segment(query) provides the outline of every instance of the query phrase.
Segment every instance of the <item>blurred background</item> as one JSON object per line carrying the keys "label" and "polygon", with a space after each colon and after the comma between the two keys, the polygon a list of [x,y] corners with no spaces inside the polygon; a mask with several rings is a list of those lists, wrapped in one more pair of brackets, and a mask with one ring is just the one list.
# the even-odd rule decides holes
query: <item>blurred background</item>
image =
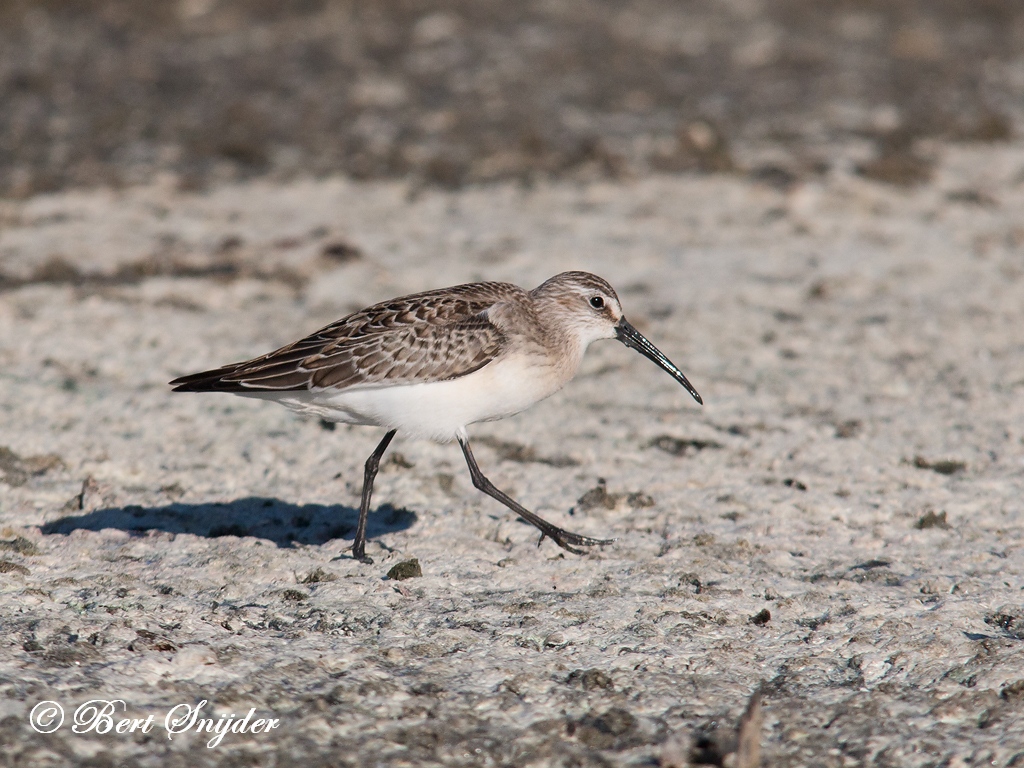
{"label": "blurred background", "polygon": [[497,179],[628,177],[655,171],[744,172],[781,186],[830,170],[837,142],[862,147],[855,171],[887,183],[914,185],[930,175],[928,139],[987,142],[1010,138],[1024,113],[1024,4],[1018,0],[579,0],[414,2],[393,0],[0,0],[0,197],[20,197],[72,187],[140,183],[170,171],[183,189],[202,189],[219,180],[342,173],[360,179],[407,177],[444,188]]}

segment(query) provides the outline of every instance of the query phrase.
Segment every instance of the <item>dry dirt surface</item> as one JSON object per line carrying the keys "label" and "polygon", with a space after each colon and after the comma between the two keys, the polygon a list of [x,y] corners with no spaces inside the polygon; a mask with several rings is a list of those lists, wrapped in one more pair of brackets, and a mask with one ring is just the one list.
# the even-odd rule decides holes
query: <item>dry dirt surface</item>
{"label": "dry dirt surface", "polygon": [[[751,736],[770,766],[947,766],[1024,765],[1024,143],[931,145],[932,180],[904,190],[858,175],[858,144],[835,154],[828,174],[780,187],[742,175],[648,176],[630,181],[506,183],[447,192],[408,181],[260,181],[187,192],[168,177],[144,187],[40,195],[0,204],[0,627],[0,764],[21,766],[599,766],[752,765]],[[561,392],[514,419],[471,427],[480,463],[497,485],[557,524],[617,541],[582,557],[567,555],[472,488],[457,446],[397,439],[378,479],[366,566],[348,557],[364,462],[380,432],[300,420],[279,406],[221,395],[172,394],[165,382],[175,376],[262,353],[377,299],[466,281],[497,278],[529,286],[567,268],[586,268],[612,280],[632,321],[680,365],[706,399],[704,408],[647,360],[611,341],[593,345],[580,376]],[[268,733],[229,733],[213,748],[208,734],[165,732],[167,712],[203,701],[210,716],[248,713],[281,721]],[[124,701],[119,717],[155,719],[150,733],[73,733],[73,711],[92,699]],[[48,735],[30,728],[30,711],[45,699],[65,707],[66,724]],[[754,691],[761,691],[760,722],[752,706],[741,757],[734,730]]]}
{"label": "dry dirt surface", "polygon": [[[137,183],[160,171],[174,171],[184,187],[199,188],[228,179],[343,173],[355,178],[409,178],[447,187],[494,179],[620,178],[649,170],[733,169],[778,181],[819,177],[832,166],[828,142],[858,137],[873,149],[861,172],[898,183],[915,183],[930,174],[931,163],[916,147],[923,138],[990,141],[1007,137],[1024,116],[1024,6],[1019,0],[437,0],[74,0],[0,0],[0,195],[26,195],[70,187]],[[731,151],[735,144],[757,140],[777,150],[748,168]]]}

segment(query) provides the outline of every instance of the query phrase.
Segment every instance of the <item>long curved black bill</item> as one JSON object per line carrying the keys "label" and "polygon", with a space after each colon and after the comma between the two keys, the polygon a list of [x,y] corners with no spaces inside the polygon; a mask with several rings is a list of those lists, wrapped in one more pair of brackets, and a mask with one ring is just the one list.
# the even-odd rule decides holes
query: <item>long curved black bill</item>
{"label": "long curved black bill", "polygon": [[626,346],[637,351],[655,363],[681,383],[699,404],[703,404],[702,398],[677,366],[673,363],[659,350],[628,322],[623,317],[616,326],[616,338]]}

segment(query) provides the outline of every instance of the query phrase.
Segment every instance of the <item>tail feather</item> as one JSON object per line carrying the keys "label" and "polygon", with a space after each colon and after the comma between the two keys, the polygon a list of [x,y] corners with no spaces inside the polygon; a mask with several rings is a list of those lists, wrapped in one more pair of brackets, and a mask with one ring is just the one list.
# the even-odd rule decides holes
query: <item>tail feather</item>
{"label": "tail feather", "polygon": [[224,377],[236,371],[235,366],[226,366],[221,368],[205,371],[180,377],[168,382],[175,392],[239,392],[247,390],[239,381],[225,381]]}
{"label": "tail feather", "polygon": [[233,365],[180,377],[169,382],[175,392],[209,392],[250,393],[262,391],[291,391],[308,389],[310,376],[308,371],[276,370],[274,365],[250,374],[243,365]]}

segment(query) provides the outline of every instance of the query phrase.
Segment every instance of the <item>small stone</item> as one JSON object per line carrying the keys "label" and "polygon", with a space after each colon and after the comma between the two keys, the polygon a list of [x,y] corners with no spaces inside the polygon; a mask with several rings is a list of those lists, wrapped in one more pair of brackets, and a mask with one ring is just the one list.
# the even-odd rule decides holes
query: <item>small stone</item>
{"label": "small stone", "polygon": [[1001,689],[999,696],[1005,700],[1020,700],[1024,699],[1024,679],[1020,679],[1008,684]]}
{"label": "small stone", "polygon": [[335,574],[330,573],[319,567],[317,567],[301,580],[301,583],[305,584],[322,583],[334,581],[338,578]]}
{"label": "small stone", "polygon": [[846,420],[835,425],[835,437],[842,439],[848,439],[857,435],[861,429],[862,425],[861,421],[857,420]]}
{"label": "small stone", "polygon": [[570,685],[579,685],[586,691],[597,690],[595,689],[612,690],[614,686],[612,677],[606,672],[599,669],[593,668],[584,670],[580,669],[574,670],[568,677],[566,682]]}
{"label": "small stone", "polygon": [[654,499],[650,496],[641,491],[628,494],[627,498],[627,502],[633,509],[651,507],[655,505]]}
{"label": "small stone", "polygon": [[622,750],[641,742],[638,721],[629,711],[619,707],[615,707],[600,715],[588,714],[570,727],[570,733],[587,746],[593,749],[607,749]]}
{"label": "small stone", "polygon": [[950,529],[950,526],[947,521],[947,513],[944,511],[937,513],[931,510],[929,510],[917,520],[914,526],[917,530],[922,530],[930,528]]}
{"label": "small stone", "polygon": [[566,642],[563,633],[559,632],[553,632],[546,637],[543,642],[544,647],[551,648],[557,648],[565,646]]}
{"label": "small stone", "polygon": [[966,469],[966,463],[961,461],[946,459],[934,461],[930,461],[921,456],[915,456],[912,463],[916,468],[925,469],[929,469],[943,475],[953,475]]}
{"label": "small stone", "polygon": [[387,574],[387,578],[398,581],[404,580],[412,578],[422,577],[422,570],[418,559],[412,557],[412,559],[398,563],[389,570]]}
{"label": "small stone", "polygon": [[22,555],[31,556],[39,555],[40,551],[36,545],[30,540],[21,536],[19,536],[12,540],[0,540],[0,550],[12,551]]}
{"label": "small stone", "polygon": [[357,260],[363,256],[362,251],[356,246],[343,241],[334,241],[324,245],[321,252],[324,257],[337,263],[345,263]]}
{"label": "small stone", "polygon": [[599,478],[595,487],[589,490],[580,497],[577,501],[576,509],[583,511],[587,511],[595,508],[614,509],[620,498],[620,494],[612,494],[608,493],[605,478]]}

